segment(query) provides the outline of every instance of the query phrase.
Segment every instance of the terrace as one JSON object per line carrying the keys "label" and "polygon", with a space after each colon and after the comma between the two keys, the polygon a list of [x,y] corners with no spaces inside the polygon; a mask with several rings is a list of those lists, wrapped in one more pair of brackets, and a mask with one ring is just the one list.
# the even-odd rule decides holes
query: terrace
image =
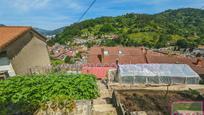
{"label": "terrace", "polygon": [[[201,106],[193,105],[194,103],[194,101],[201,101],[203,100],[203,96],[200,95],[199,92],[193,91],[195,90],[185,91],[171,91],[157,90],[159,91],[151,90],[116,90],[118,91],[114,91],[113,95],[114,103],[115,107],[117,108],[118,114],[125,115],[136,115],[140,114],[145,115],[170,115],[173,111],[171,110],[173,106],[172,107],[173,102],[184,101],[184,100],[187,101],[192,102],[192,104],[184,106],[181,107],[183,108],[176,108],[179,110],[185,110],[185,108],[188,110],[190,110],[195,113],[200,113],[202,112]],[[177,110],[173,112],[178,112]]]}

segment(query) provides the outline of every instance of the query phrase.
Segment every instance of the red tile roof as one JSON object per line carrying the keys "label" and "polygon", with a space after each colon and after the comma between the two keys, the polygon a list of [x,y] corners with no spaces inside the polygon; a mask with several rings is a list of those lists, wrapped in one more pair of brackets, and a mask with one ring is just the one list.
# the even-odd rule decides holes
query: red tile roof
{"label": "red tile roof", "polygon": [[[152,50],[147,50],[145,54],[145,52],[144,48],[138,47],[140,48],[127,47],[94,47],[90,49],[88,55],[88,61],[87,59],[88,64],[115,64],[117,59],[119,62],[119,64],[133,64],[152,63],[158,63],[177,64],[175,63],[182,64],[187,64],[195,71],[199,74],[202,75],[200,74],[204,75],[204,60],[202,59],[198,59],[200,60],[199,63],[196,64],[197,58],[190,58],[182,56],[168,55],[156,52],[150,51]],[[105,50],[103,51],[108,51],[109,53],[108,55],[104,55],[102,62],[100,61],[99,56],[100,55],[102,55],[102,48]],[[119,51],[122,51],[122,54],[119,54]]]}
{"label": "red tile roof", "polygon": [[66,50],[66,54],[65,52],[66,56],[67,56],[71,57],[75,55],[74,54],[73,51],[69,50],[67,52]]}
{"label": "red tile roof", "polygon": [[5,47],[9,44],[17,39],[19,39],[17,38],[26,32],[32,29],[31,27],[24,27],[8,26],[0,26],[0,48],[4,48]]}
{"label": "red tile roof", "polygon": [[196,64],[197,58],[192,58],[188,57],[180,56],[167,55],[155,52],[149,50],[147,53],[147,57],[148,63],[161,63],[176,64],[186,64],[188,65],[195,71],[199,74],[201,75],[202,73],[204,76],[204,60],[202,59],[198,59],[200,60],[198,64]]}
{"label": "red tile roof", "polygon": [[82,69],[82,73],[85,74],[90,74],[94,75],[99,79],[103,79],[107,77],[108,71],[111,69],[115,69],[112,67],[83,67]]}
{"label": "red tile roof", "polygon": [[[139,48],[130,47],[93,47],[89,50],[88,54],[88,58],[87,62],[90,64],[100,64],[98,63],[107,64],[111,64],[116,63],[116,60],[118,60],[120,64],[131,64],[142,63],[146,63],[145,58],[143,54],[143,51],[138,47]],[[103,51],[108,51],[108,55],[104,55],[103,61],[100,60],[99,55],[102,56],[102,48],[105,50]],[[119,54],[119,51],[123,53]]]}

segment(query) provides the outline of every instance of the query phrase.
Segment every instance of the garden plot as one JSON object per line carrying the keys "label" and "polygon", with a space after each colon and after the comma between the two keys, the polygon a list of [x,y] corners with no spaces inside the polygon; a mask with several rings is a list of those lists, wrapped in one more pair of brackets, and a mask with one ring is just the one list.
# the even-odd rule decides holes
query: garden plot
{"label": "garden plot", "polygon": [[113,95],[114,103],[117,108],[119,114],[124,115],[136,115],[139,113],[141,113],[145,115],[166,115],[170,114],[171,110],[171,106],[173,102],[182,101],[198,101],[203,100],[203,96],[201,96],[198,92],[194,90],[182,91],[164,91],[146,90],[117,90],[119,91],[114,91]]}

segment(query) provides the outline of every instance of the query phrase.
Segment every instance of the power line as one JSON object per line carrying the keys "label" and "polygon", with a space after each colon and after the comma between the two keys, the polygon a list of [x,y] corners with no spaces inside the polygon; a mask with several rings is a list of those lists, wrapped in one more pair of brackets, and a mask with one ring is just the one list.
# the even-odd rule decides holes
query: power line
{"label": "power line", "polygon": [[94,4],[96,1],[97,0],[93,0],[89,6],[82,15],[79,19],[78,21],[79,23],[82,19],[87,13]]}

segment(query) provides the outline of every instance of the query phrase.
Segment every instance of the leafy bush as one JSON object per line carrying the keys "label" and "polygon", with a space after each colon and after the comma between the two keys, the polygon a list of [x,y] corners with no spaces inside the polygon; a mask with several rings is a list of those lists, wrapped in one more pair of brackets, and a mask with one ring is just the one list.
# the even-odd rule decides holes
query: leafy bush
{"label": "leafy bush", "polygon": [[197,101],[202,100],[204,99],[204,97],[199,91],[191,89],[190,87],[189,90],[186,90],[182,92],[180,92],[181,95],[190,99],[196,99]]}
{"label": "leafy bush", "polygon": [[2,81],[0,81],[0,114],[31,114],[40,107],[40,105],[49,101],[55,101],[56,97],[65,97],[68,99],[78,100],[85,99],[92,99],[97,98],[99,94],[97,86],[95,77],[91,75],[71,74],[50,74],[48,75],[43,75],[23,76],[19,76],[15,77]]}
{"label": "leafy bush", "polygon": [[204,84],[204,80],[200,80],[199,83],[200,84],[204,85],[202,84]]}
{"label": "leafy bush", "polygon": [[110,24],[106,24],[101,27],[100,32],[105,33],[114,32],[115,30],[115,28]]}
{"label": "leafy bush", "polygon": [[72,57],[66,56],[64,59],[65,64],[66,63],[73,64],[75,63]]}
{"label": "leafy bush", "polygon": [[55,66],[60,65],[64,63],[64,61],[59,59],[51,59],[51,65]]}

